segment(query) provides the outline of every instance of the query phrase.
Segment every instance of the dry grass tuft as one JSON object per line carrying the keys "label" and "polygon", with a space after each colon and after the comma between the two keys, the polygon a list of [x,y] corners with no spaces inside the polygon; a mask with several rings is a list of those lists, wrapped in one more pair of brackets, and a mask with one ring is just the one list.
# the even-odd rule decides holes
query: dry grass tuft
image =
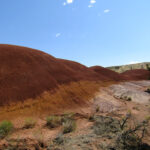
{"label": "dry grass tuft", "polygon": [[31,118],[27,118],[24,123],[24,128],[29,129],[29,128],[33,128],[36,124],[36,121],[35,120]]}
{"label": "dry grass tuft", "polygon": [[60,116],[51,116],[47,117],[46,121],[46,125],[50,128],[54,128],[60,126],[62,124],[62,120]]}
{"label": "dry grass tuft", "polygon": [[76,127],[76,123],[75,120],[72,120],[68,119],[67,121],[63,123],[63,132],[64,134],[69,133],[75,131]]}

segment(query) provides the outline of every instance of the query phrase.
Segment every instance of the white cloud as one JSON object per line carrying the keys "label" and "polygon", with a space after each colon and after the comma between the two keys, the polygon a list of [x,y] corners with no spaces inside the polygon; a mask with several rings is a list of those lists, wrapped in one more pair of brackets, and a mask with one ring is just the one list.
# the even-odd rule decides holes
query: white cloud
{"label": "white cloud", "polygon": [[54,36],[57,38],[62,35],[60,34],[62,33],[58,33]]}
{"label": "white cloud", "polygon": [[89,8],[92,8],[94,6],[92,5],[88,5]]}
{"label": "white cloud", "polygon": [[92,4],[96,3],[96,0],[90,0],[91,5]]}
{"label": "white cloud", "polygon": [[128,63],[131,64],[136,64],[141,62],[136,61],[132,61]]}
{"label": "white cloud", "polygon": [[106,9],[105,8],[104,13],[109,13],[110,11],[110,9]]}
{"label": "white cloud", "polygon": [[96,0],[90,0],[90,4],[87,6],[90,8],[94,7],[93,6],[96,2]]}
{"label": "white cloud", "polygon": [[67,1],[63,2],[63,6],[67,6],[65,5],[70,4],[74,2],[74,0],[65,0]]}
{"label": "white cloud", "polygon": [[69,4],[73,3],[74,0],[67,0],[65,1]]}

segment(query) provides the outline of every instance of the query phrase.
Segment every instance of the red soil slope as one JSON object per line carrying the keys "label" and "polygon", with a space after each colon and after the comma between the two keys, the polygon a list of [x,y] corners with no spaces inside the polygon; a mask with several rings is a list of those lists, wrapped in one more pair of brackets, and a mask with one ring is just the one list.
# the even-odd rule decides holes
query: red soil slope
{"label": "red soil slope", "polygon": [[130,70],[123,73],[121,73],[121,75],[124,79],[129,80],[145,80],[150,78],[150,71],[142,69],[136,69],[134,70]]}
{"label": "red soil slope", "polygon": [[[135,79],[139,79],[139,76],[133,73],[131,78],[125,72],[122,76],[112,71],[99,66],[89,68],[76,62],[56,58],[50,55],[40,51],[29,48],[17,46],[0,44],[0,106],[10,102],[22,101],[29,98],[34,98],[38,96],[47,90],[56,89],[59,85],[64,84],[70,83],[76,81],[118,81],[123,80],[124,77],[128,79]],[[146,71],[143,77],[143,78],[147,77],[148,73]]]}
{"label": "red soil slope", "polygon": [[[112,79],[111,78],[102,73],[103,74],[96,74],[98,73],[94,71],[83,65],[76,62],[71,61],[69,60],[59,59],[59,63],[60,62],[66,66],[66,67],[71,69],[74,73],[78,79],[87,80],[93,80],[96,81],[94,80],[102,81],[106,81],[104,80],[108,81]],[[107,68],[106,70],[108,70]]]}
{"label": "red soil slope", "polygon": [[53,89],[57,87],[61,84],[68,83],[74,81],[86,80],[99,81],[110,80],[108,77],[102,74],[98,74],[87,67],[75,62],[66,60],[58,59],[41,51],[19,46],[5,45],[1,44],[3,45],[0,45],[0,105],[2,105],[6,103],[7,102],[12,101],[23,100],[29,98],[33,98],[39,95],[43,92],[47,90]]}
{"label": "red soil slope", "polygon": [[102,67],[100,66],[92,66],[94,67],[90,67],[90,69],[98,73],[99,74],[104,76],[114,81],[120,81],[125,80],[123,81],[134,80],[146,80],[150,78],[150,73],[149,71],[144,69],[140,69],[130,70],[120,74],[116,72],[110,70]]}
{"label": "red soil slope", "polygon": [[94,66],[89,68],[91,69],[89,70],[92,70],[99,74],[100,75],[102,75],[114,81],[119,81],[124,79],[120,74],[105,68],[100,66]]}

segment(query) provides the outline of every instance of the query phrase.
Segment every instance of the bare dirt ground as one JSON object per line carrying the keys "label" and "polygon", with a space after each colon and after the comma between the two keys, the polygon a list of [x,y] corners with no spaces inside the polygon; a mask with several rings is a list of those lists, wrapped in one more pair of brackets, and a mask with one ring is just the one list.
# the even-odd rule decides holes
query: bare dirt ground
{"label": "bare dirt ground", "polygon": [[[14,132],[4,139],[0,141],[0,149],[4,150],[9,148],[9,141],[17,140],[20,141],[22,140],[28,146],[27,150],[47,149],[48,150],[106,150],[110,150],[105,147],[111,144],[111,139],[113,139],[114,135],[110,136],[111,137],[101,135],[96,133],[97,127],[95,131],[95,126],[93,121],[89,121],[89,116],[95,115],[98,120],[102,120],[100,116],[110,117],[114,118],[119,119],[126,115],[126,113],[130,111],[134,119],[137,122],[143,121],[146,117],[150,115],[150,95],[144,91],[150,86],[150,81],[132,81],[130,82],[125,82],[117,84],[102,88],[97,92],[95,96],[88,105],[88,107],[77,109],[79,110],[74,110],[75,114],[75,118],[77,125],[77,127],[75,131],[71,133],[63,135],[62,132],[62,126],[52,129],[50,129],[45,126],[46,122],[46,118],[34,118],[37,122],[35,127],[31,129],[23,129],[23,122],[24,118],[21,118],[14,120],[15,130]],[[150,134],[143,141],[150,145]],[[39,146],[39,143],[41,143],[44,145]],[[115,122],[113,119],[110,123]],[[26,150],[23,148],[19,150]],[[100,126],[104,126],[101,123]],[[67,110],[70,112],[72,110]],[[19,149],[19,147],[15,149]]]}
{"label": "bare dirt ground", "polygon": [[130,82],[125,82],[118,84],[112,85],[109,87],[105,88],[101,88],[99,93],[97,93],[94,99],[94,103],[95,107],[99,107],[100,110],[99,111],[103,113],[108,113],[113,112],[115,111],[116,113],[120,111],[121,112],[123,112],[123,110],[131,109],[134,113],[135,111],[136,110],[132,107],[139,107],[139,110],[141,107],[141,109],[149,106],[150,104],[150,94],[145,92],[145,91],[149,86],[150,88],[150,81],[132,81]]}

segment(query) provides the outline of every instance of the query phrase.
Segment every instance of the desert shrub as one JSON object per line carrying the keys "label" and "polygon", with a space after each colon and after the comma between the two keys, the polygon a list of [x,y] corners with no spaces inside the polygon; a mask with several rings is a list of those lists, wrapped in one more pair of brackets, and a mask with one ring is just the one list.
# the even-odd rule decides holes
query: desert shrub
{"label": "desert shrub", "polygon": [[35,120],[31,118],[27,118],[24,123],[24,128],[29,129],[29,128],[33,128],[35,126],[36,122]]}
{"label": "desert shrub", "polygon": [[67,112],[62,115],[65,116],[69,118],[71,118],[75,116],[75,113],[73,112]]}
{"label": "desert shrub", "polygon": [[63,130],[64,135],[65,133],[69,133],[75,130],[76,126],[76,123],[74,119],[75,114],[71,112],[72,113],[66,113],[62,116]]}
{"label": "desert shrub", "polygon": [[94,121],[95,121],[94,123],[93,130],[94,128],[94,133],[97,135],[109,136],[117,132],[120,132],[118,131],[119,127],[119,122],[118,120],[111,117],[101,116],[95,116]]}
{"label": "desert shrub", "polygon": [[132,101],[132,98],[127,96],[121,96],[120,99],[128,101]]}
{"label": "desert shrub", "polygon": [[64,134],[72,132],[76,129],[76,124],[75,120],[69,120],[71,119],[67,120],[67,121],[63,123],[63,132]]}
{"label": "desert shrub", "polygon": [[35,144],[35,149],[38,150],[45,148],[47,144],[46,143],[44,139],[44,134],[42,132],[41,128],[37,128],[39,129],[33,131],[33,135],[37,142],[36,146]]}
{"label": "desert shrub", "polygon": [[13,128],[13,124],[9,121],[4,121],[0,123],[0,138],[4,138],[6,136],[11,132]]}
{"label": "desert shrub", "polygon": [[65,122],[69,120],[73,120],[75,115],[73,112],[68,112],[70,113],[64,113],[64,115],[62,117],[62,122]]}
{"label": "desert shrub", "polygon": [[59,116],[53,116],[55,115],[47,117],[46,121],[47,121],[46,125],[50,128],[54,128],[59,126],[62,125],[62,118]]}
{"label": "desert shrub", "polygon": [[4,150],[24,150],[22,149],[26,150],[28,146],[27,145],[27,141],[19,138],[18,136],[16,139],[10,138],[6,138],[7,144],[4,144],[2,148]]}
{"label": "desert shrub", "polygon": [[120,120],[120,129],[121,129],[120,131],[117,135],[116,142],[117,148],[119,148],[127,150],[135,150],[139,149],[140,150],[143,144],[143,142],[142,141],[145,136],[145,135],[147,131],[147,127],[148,129],[150,117],[148,117],[143,121],[139,123],[134,123],[134,126],[129,126],[128,121],[131,117],[131,115],[127,114],[122,120],[121,122]]}
{"label": "desert shrub", "polygon": [[128,96],[127,101],[132,101],[132,99],[133,98],[129,97]]}
{"label": "desert shrub", "polygon": [[135,122],[132,115],[130,111],[128,111],[128,113],[120,120],[118,120],[118,119],[106,116],[95,116],[95,120],[94,125],[92,128],[93,129],[95,134],[97,135],[101,135],[99,136],[107,138],[110,140],[111,138],[111,143],[109,147],[107,142],[102,142],[100,145],[101,149],[106,150],[110,149],[115,150],[144,150],[143,147],[144,146],[143,142],[143,138],[146,136],[149,125],[150,116],[149,118],[149,116],[145,118],[145,120],[139,123]]}
{"label": "desert shrub", "polygon": [[63,134],[58,134],[57,137],[52,141],[55,143],[59,145],[63,144],[65,140],[65,137],[64,139]]}

